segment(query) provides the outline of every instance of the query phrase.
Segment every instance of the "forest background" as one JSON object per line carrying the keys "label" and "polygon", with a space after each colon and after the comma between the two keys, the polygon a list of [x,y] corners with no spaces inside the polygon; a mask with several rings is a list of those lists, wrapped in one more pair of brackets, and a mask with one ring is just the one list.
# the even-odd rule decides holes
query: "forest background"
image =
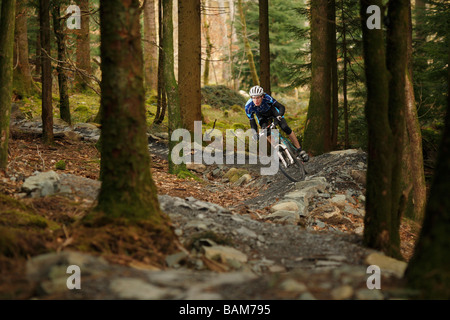
{"label": "forest background", "polygon": [[[124,102],[114,88],[119,88],[126,75],[115,67],[143,69],[136,72],[136,80],[128,82],[128,89],[136,93],[135,100],[145,102],[145,113],[135,112],[146,118],[144,131],[171,131],[180,126],[189,127],[192,119],[201,118],[205,129],[250,128],[242,108],[248,88],[259,83],[288,108],[287,119],[307,151],[315,155],[341,148],[361,148],[368,151],[369,157],[367,208],[365,236],[366,244],[380,249],[393,256],[398,255],[398,220],[402,214],[408,215],[420,222],[424,219],[426,202],[435,169],[443,135],[448,99],[449,3],[443,0],[417,1],[306,1],[176,1],[133,1],[129,7],[118,1],[109,1],[104,17],[109,19],[108,13],[130,17],[139,25],[129,25],[130,31],[140,43],[143,59],[128,47],[120,47],[121,59],[111,53],[106,34],[117,32],[114,21],[101,18],[99,1],[75,0],[80,10],[80,29],[67,29],[70,16],[65,10],[72,3],[68,1],[19,1],[1,0],[2,43],[13,49],[12,62],[14,72],[12,87],[4,86],[7,73],[2,74],[2,104],[11,90],[13,103],[30,119],[38,117],[43,119],[43,142],[52,143],[52,121],[47,119],[60,118],[68,123],[95,122],[102,125],[102,178],[104,189],[100,196],[99,208],[104,211],[118,212],[114,189],[108,189],[108,176],[122,177],[112,169],[121,167],[107,162],[113,158],[110,145],[119,141],[105,140],[114,136],[113,116],[124,121],[124,110],[103,108]],[[189,67],[195,65],[186,53],[192,48],[200,53],[200,84],[198,88],[179,75],[191,74]],[[363,24],[369,17],[367,7],[374,4],[381,8],[381,29],[368,31]],[[10,19],[10,5],[16,3],[14,41],[9,45],[6,37]],[[194,32],[188,27],[190,21],[201,21],[199,32]],[[145,168],[148,154],[135,161]],[[442,230],[438,238],[444,242],[449,239]],[[5,167],[5,152],[3,147],[1,166]],[[191,98],[201,96],[202,102],[197,104]],[[2,130],[10,124],[2,118]],[[138,203],[132,213],[139,216]],[[183,110],[183,104],[197,107]]]}

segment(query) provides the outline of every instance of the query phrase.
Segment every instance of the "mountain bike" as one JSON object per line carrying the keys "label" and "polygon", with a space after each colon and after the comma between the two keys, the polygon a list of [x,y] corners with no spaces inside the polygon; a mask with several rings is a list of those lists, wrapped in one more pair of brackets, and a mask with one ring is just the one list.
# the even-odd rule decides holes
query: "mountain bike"
{"label": "mountain bike", "polygon": [[[304,167],[303,160],[299,157],[296,156],[296,148],[289,140],[279,133],[280,129],[277,126],[273,120],[272,123],[268,126],[264,132],[260,133],[260,138],[267,135],[267,130],[271,130],[272,136],[277,137],[274,135],[278,135],[279,139],[279,143],[275,145],[272,144],[273,148],[278,154],[280,164],[279,169],[290,181],[295,182],[302,181],[305,177],[307,172]],[[278,132],[272,131],[274,128],[278,129]]]}

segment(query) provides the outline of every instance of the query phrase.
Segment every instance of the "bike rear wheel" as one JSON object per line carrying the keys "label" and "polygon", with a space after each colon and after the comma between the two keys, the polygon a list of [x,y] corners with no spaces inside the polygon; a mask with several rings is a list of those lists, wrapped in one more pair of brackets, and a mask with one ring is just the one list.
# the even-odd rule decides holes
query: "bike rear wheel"
{"label": "bike rear wheel", "polygon": [[[289,146],[285,146],[288,148],[282,152],[289,152],[294,161],[295,162],[291,164],[286,167],[284,166],[282,161],[280,161],[279,169],[290,181],[294,182],[298,182],[304,180],[306,173],[303,163],[303,162],[296,157],[295,154]],[[283,155],[285,160],[286,158],[287,160],[287,155]]]}

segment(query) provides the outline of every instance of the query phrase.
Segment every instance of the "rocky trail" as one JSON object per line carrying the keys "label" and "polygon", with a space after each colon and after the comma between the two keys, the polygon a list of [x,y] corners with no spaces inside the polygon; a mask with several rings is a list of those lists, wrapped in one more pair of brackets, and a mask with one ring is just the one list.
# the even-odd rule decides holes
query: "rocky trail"
{"label": "rocky trail", "polygon": [[[92,299],[261,300],[297,299],[306,300],[380,300],[408,298],[409,293],[401,289],[401,278],[407,262],[392,259],[362,246],[363,221],[364,215],[366,154],[360,150],[343,150],[314,157],[306,164],[307,176],[304,182],[291,183],[280,173],[273,176],[261,176],[257,167],[250,165],[191,165],[190,170],[203,179],[202,183],[192,180],[182,182],[163,173],[167,155],[163,136],[149,135],[149,149],[152,155],[154,180],[158,187],[160,207],[168,214],[181,244],[179,252],[165,257],[165,268],[140,261],[111,260],[100,256],[70,250],[70,243],[62,244],[57,251],[29,257],[24,265],[22,282],[33,287],[26,298],[41,299]],[[3,179],[3,192],[22,199],[69,198],[88,207],[94,203],[100,184],[93,173],[99,166],[80,172],[69,168],[68,173],[55,170],[37,170],[33,173],[19,171],[20,155],[13,155],[11,174]],[[55,132],[62,137],[61,144],[75,146],[78,150],[98,139],[99,129],[92,125],[85,124],[72,127],[55,125]],[[402,252],[406,261],[410,257],[415,239],[409,225],[402,225]],[[71,265],[78,265],[81,271],[81,289],[69,290],[66,284],[68,276],[66,267]],[[367,270],[370,265],[377,265],[381,271],[381,289],[369,288],[368,279],[373,274]],[[15,130],[29,133],[39,129],[39,123],[22,120],[14,125]],[[25,145],[17,132],[14,146]],[[42,157],[35,162],[35,167],[44,161],[44,150],[40,150]],[[76,217],[79,212],[72,211],[65,214]],[[65,242],[70,242],[70,235],[66,235]],[[0,292],[9,286],[0,286]]]}

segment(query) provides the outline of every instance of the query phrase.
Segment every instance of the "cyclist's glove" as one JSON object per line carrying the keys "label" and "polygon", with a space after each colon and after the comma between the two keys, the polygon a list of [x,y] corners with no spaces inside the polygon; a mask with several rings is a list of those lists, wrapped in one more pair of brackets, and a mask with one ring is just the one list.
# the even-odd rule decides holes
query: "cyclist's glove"
{"label": "cyclist's glove", "polygon": [[303,150],[301,151],[300,151],[299,155],[302,159],[304,162],[308,162],[309,161],[309,157],[308,153],[307,153]]}

